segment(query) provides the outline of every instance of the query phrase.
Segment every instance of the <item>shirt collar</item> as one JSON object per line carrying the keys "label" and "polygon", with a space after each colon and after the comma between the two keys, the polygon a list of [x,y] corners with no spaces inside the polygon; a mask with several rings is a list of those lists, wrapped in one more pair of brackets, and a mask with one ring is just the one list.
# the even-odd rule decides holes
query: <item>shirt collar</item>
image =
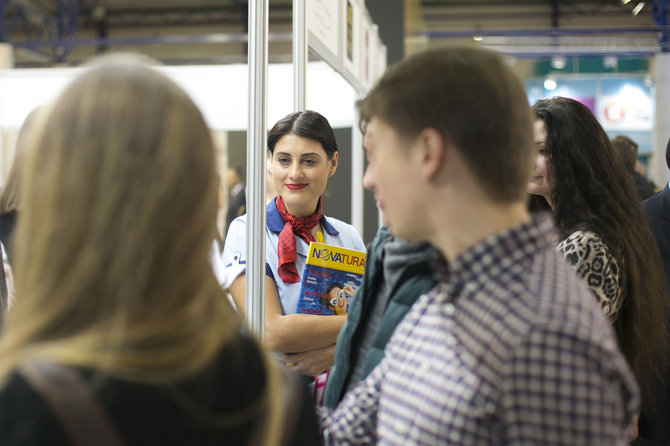
{"label": "shirt collar", "polygon": [[515,265],[523,262],[538,251],[552,246],[553,240],[557,237],[550,213],[538,213],[533,216],[531,220],[488,237],[460,254],[439,271],[440,279],[461,282],[475,281],[482,282],[482,277],[493,279],[506,273]]}
{"label": "shirt collar", "polygon": [[[282,218],[276,206],[274,197],[266,206],[266,224],[269,229],[275,232],[281,232],[284,226],[285,222]],[[320,222],[325,231],[332,236],[336,236],[340,234],[327,220],[325,214],[321,218]]]}

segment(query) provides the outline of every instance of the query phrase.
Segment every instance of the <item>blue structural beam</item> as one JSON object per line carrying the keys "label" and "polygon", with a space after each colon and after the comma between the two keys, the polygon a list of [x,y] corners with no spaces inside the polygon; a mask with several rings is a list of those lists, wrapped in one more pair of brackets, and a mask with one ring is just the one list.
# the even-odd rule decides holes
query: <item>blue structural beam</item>
{"label": "blue structural beam", "polygon": [[[97,46],[101,45],[112,46],[147,45],[172,44],[215,44],[244,43],[248,42],[248,36],[246,33],[232,34],[214,33],[216,34],[196,35],[171,35],[155,37],[128,37],[112,38],[78,39],[70,44],[73,46]],[[67,44],[67,41],[55,41],[51,42],[43,41],[31,41],[27,42],[16,42],[14,45],[19,48],[38,49],[54,44],[61,45]],[[271,42],[290,42],[292,37],[290,33],[269,33],[267,39]]]}
{"label": "blue structural beam", "polygon": [[[29,48],[31,43],[40,42],[46,45],[38,45],[49,52],[37,51],[43,55],[48,56],[55,62],[64,62],[69,54],[76,39],[78,27],[78,15],[79,9],[78,0],[56,0],[54,12],[49,12],[29,3],[16,0],[0,0],[0,41],[11,43],[18,47],[26,44]],[[17,38],[20,33],[22,38]]]}
{"label": "blue structural beam", "polygon": [[[632,28],[590,28],[530,29],[516,29],[462,30],[430,31],[415,33],[419,36],[425,36],[431,38],[443,38],[466,37],[483,36],[481,37],[494,36],[505,36],[509,37],[524,36],[566,36],[585,35],[589,36],[598,35],[642,34],[659,33],[666,33],[670,32],[670,28],[667,24],[663,26]],[[660,0],[666,4],[668,0]]]}
{"label": "blue structural beam", "polygon": [[[655,26],[667,29],[668,23],[668,0],[653,0],[652,11],[652,16]],[[670,32],[666,29],[659,33],[659,44],[662,52],[670,52],[669,39]]]}

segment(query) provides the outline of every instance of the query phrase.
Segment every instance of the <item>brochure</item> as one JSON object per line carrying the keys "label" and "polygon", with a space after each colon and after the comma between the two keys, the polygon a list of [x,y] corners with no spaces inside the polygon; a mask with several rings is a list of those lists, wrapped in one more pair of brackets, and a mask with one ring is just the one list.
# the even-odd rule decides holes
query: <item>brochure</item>
{"label": "brochure", "polygon": [[308,254],[302,280],[299,300],[297,307],[297,313],[324,315],[346,314],[349,301],[361,284],[364,276],[366,253],[360,251],[314,242],[310,242]]}

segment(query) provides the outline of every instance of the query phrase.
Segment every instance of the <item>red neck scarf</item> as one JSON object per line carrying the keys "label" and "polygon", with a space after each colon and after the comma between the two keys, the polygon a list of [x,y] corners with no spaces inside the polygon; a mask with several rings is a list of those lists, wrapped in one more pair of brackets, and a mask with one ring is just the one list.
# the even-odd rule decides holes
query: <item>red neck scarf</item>
{"label": "red neck scarf", "polygon": [[316,210],[313,214],[303,217],[295,217],[288,212],[285,206],[283,199],[278,195],[275,200],[275,203],[279,213],[285,223],[283,228],[279,235],[278,244],[279,275],[284,283],[296,283],[300,280],[295,264],[297,256],[295,235],[307,242],[316,241],[310,232],[319,222],[323,215],[322,211],[321,198],[319,198]]}

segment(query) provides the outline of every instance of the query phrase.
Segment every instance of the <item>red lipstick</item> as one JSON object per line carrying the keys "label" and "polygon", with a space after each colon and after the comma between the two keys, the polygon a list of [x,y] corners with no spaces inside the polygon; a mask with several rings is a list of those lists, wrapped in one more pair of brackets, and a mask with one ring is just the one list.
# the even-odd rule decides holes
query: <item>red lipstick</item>
{"label": "red lipstick", "polygon": [[308,185],[305,183],[298,183],[294,184],[286,184],[286,187],[290,190],[299,190],[304,188]]}

